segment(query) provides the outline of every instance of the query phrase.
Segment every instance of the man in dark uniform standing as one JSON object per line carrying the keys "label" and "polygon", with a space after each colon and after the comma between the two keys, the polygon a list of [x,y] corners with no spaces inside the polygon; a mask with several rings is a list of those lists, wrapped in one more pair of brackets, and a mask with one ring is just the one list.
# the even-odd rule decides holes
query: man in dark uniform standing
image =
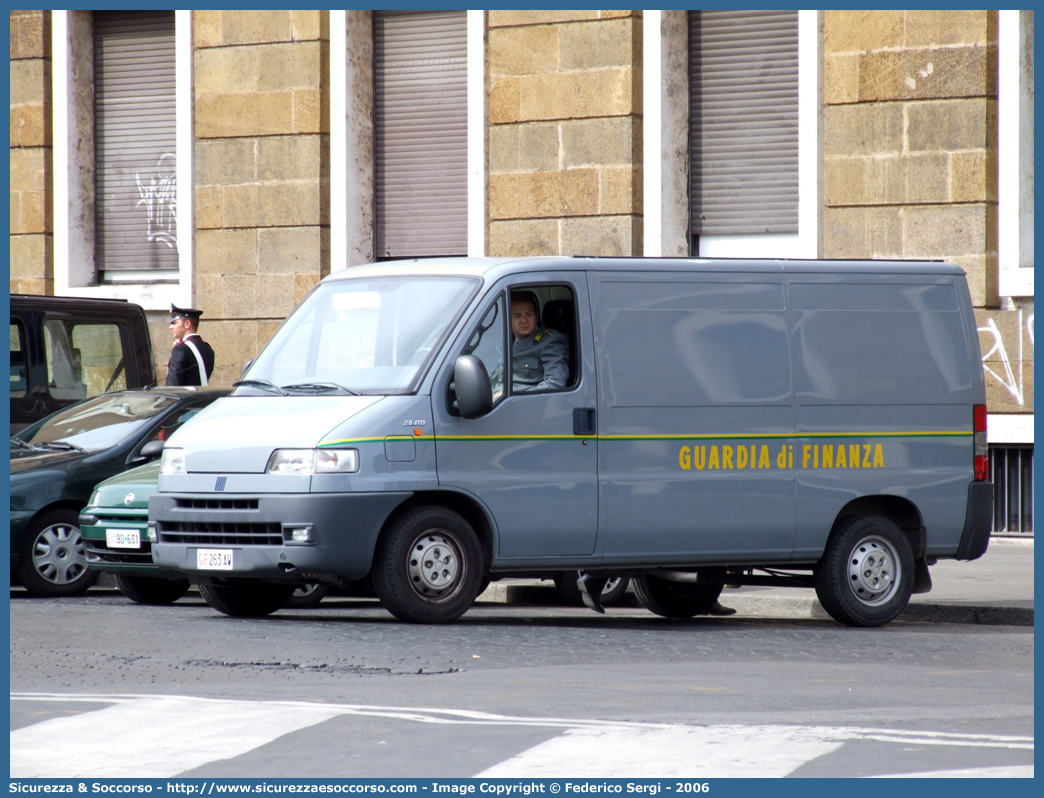
{"label": "man in dark uniform standing", "polygon": [[175,340],[168,366],[166,386],[207,386],[214,367],[215,357],[212,347],[204,341],[197,332],[199,321],[202,311],[189,308],[179,308],[171,304],[171,314],[170,329]]}

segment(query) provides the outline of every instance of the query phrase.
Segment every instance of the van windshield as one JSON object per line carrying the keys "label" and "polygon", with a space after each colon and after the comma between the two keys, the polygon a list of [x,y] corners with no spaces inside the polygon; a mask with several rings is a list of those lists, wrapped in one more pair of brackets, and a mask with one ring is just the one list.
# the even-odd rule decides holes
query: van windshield
{"label": "van windshield", "polygon": [[346,280],[320,284],[286,320],[239,383],[235,395],[264,393],[328,395],[337,394],[391,394],[408,392],[434,350],[475,289],[478,281],[468,278],[430,278],[413,276]]}

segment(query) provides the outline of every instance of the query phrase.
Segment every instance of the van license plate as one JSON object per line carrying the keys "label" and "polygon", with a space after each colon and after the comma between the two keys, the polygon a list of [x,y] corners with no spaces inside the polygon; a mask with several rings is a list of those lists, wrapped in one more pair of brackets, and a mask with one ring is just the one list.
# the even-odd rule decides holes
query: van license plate
{"label": "van license plate", "polygon": [[138,530],[122,530],[106,529],[106,542],[108,548],[136,549],[140,548],[140,534]]}
{"label": "van license plate", "polygon": [[233,550],[219,550],[197,549],[197,568],[200,570],[233,570]]}

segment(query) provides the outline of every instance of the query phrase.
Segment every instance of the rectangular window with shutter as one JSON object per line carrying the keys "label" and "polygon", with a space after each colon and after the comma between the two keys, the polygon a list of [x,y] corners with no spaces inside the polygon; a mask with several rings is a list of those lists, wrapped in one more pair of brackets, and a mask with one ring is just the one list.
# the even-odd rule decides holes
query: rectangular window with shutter
{"label": "rectangular window with shutter", "polygon": [[174,11],[97,12],[93,14],[95,97],[95,188],[97,269],[103,281],[113,279],[123,272],[134,271],[176,272],[179,267],[176,234],[175,18]]}
{"label": "rectangular window with shutter", "polygon": [[690,47],[690,228],[693,236],[798,232],[798,11],[689,11]]}
{"label": "rectangular window with shutter", "polygon": [[463,255],[467,253],[467,39],[466,12],[374,12],[374,95],[375,249],[377,258]]}

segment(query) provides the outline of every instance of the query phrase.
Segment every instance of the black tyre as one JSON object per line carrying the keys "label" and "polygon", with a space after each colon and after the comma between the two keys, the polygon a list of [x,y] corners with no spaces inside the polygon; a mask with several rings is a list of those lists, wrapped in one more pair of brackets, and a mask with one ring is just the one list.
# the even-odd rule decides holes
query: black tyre
{"label": "black tyre", "polygon": [[723,589],[723,584],[702,584],[674,582],[651,576],[643,576],[633,580],[635,594],[644,607],[655,614],[668,618],[680,619],[693,617],[706,612],[715,604]]}
{"label": "black tyre", "polygon": [[330,585],[326,584],[313,582],[298,586],[294,591],[291,598],[287,604],[287,608],[302,609],[314,608],[319,605],[330,589]]}
{"label": "black tyre", "polygon": [[819,601],[833,618],[845,625],[867,627],[883,625],[898,616],[908,604],[912,591],[915,565],[909,540],[895,522],[882,516],[861,516],[850,521],[832,533],[825,551],[814,572],[815,587]]}
{"label": "black tyre", "polygon": [[383,606],[399,620],[421,623],[449,623],[464,614],[478,595],[485,573],[481,547],[475,532],[465,519],[454,511],[433,505],[410,510],[393,521],[378,542],[372,572],[374,588]]}
{"label": "black tyre", "polygon": [[118,588],[129,599],[137,603],[145,605],[163,605],[172,604],[185,595],[190,586],[188,580],[171,580],[162,578],[142,577],[129,576],[124,574],[116,574],[115,579]]}
{"label": "black tyre", "polygon": [[82,594],[96,581],[98,574],[88,569],[79,524],[77,512],[69,509],[56,509],[40,515],[30,525],[23,545],[19,571],[20,582],[30,595],[44,597],[76,596]]}
{"label": "black tyre", "polygon": [[254,580],[240,579],[231,584],[217,585],[200,585],[199,591],[209,606],[224,614],[235,617],[261,617],[266,616],[284,607],[289,601],[296,586],[261,582]]}
{"label": "black tyre", "polygon": [[[554,577],[554,582],[557,593],[562,603],[571,606],[584,606],[580,590],[578,584],[579,572],[575,571],[559,572]],[[623,600],[630,583],[629,577],[613,577],[608,580],[600,595],[600,602],[603,607],[615,606],[620,604]]]}

